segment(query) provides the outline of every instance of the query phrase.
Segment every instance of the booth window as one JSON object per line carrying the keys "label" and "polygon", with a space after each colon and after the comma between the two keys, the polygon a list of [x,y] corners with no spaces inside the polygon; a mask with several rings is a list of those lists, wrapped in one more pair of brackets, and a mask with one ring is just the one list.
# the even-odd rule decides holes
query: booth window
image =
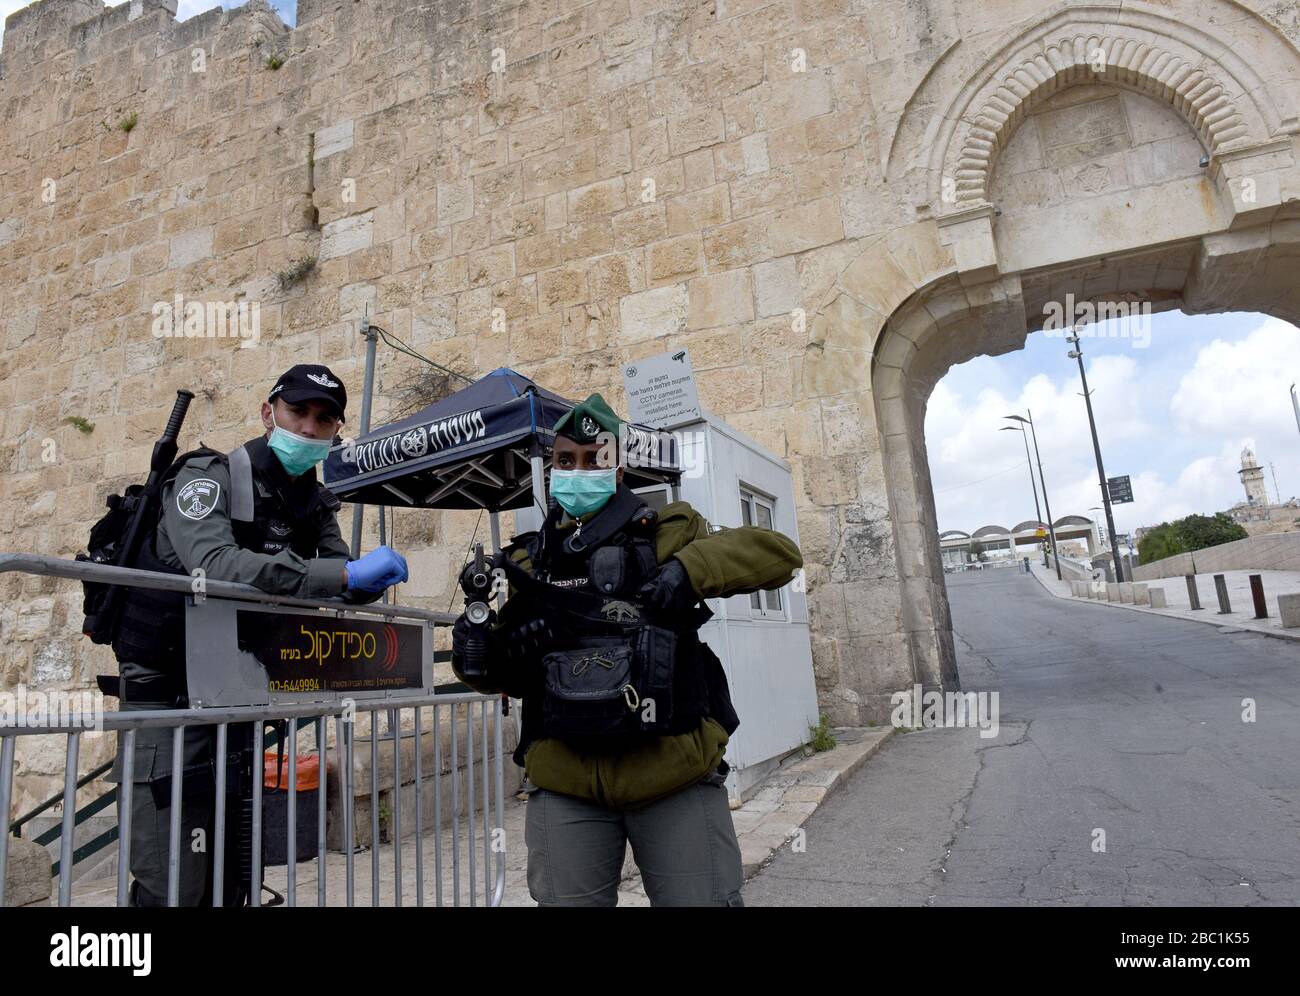
{"label": "booth window", "polygon": [[[755,525],[768,529],[774,528],[774,499],[762,495],[742,486],[740,490],[741,522],[746,526]],[[784,614],[780,589],[750,593],[750,611],[755,616],[784,618]]]}
{"label": "booth window", "polygon": [[670,484],[665,483],[632,489],[636,494],[642,497],[646,504],[656,511],[662,510],[666,505],[672,501]]}

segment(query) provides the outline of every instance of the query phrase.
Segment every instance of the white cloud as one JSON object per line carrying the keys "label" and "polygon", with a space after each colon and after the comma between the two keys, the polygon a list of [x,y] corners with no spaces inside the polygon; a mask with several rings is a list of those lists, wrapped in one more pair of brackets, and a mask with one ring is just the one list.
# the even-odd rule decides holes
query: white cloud
{"label": "white cloud", "polygon": [[[969,400],[956,394],[943,380],[936,386],[927,408],[926,437],[940,529],[973,530],[986,524],[1011,525],[1034,516],[1034,502],[1022,433],[1001,429],[1015,424],[1003,416],[1031,412],[1048,487],[1053,519],[1068,514],[1083,514],[1100,499],[1086,411],[1077,372],[1055,380],[1042,373],[1032,377],[1014,398],[988,387]],[[1139,390],[1139,366],[1129,356],[1103,356],[1088,365],[1089,385],[1095,400],[1105,398],[1106,410],[1097,414],[1108,442],[1149,437],[1154,431],[1142,408],[1150,403]]]}
{"label": "white cloud", "polygon": [[1218,434],[1228,427],[1239,427],[1248,433],[1260,426],[1294,424],[1288,390],[1290,384],[1300,378],[1300,329],[1278,319],[1268,318],[1243,339],[1233,342],[1217,339],[1200,351],[1191,370],[1183,376],[1171,401],[1170,409],[1181,431]]}
{"label": "white cloud", "polygon": [[[1245,497],[1237,473],[1242,445],[1251,444],[1264,467],[1270,496],[1275,494],[1273,463],[1285,498],[1300,481],[1300,440],[1288,393],[1291,381],[1300,381],[1300,330],[1280,320],[1264,317],[1234,339],[1215,338],[1194,353],[1173,350],[1101,355],[1088,361],[1087,370],[1108,476],[1131,475],[1135,502],[1115,507],[1116,525],[1121,532],[1194,513],[1207,514],[1226,509]],[[1031,375],[1014,397],[985,387],[961,395],[943,380],[936,387],[927,413],[926,435],[940,529],[974,529],[986,524],[1011,525],[1034,514],[1020,434],[998,431],[1006,414],[1033,409],[1054,517],[1076,513],[1100,517],[1100,494],[1087,419],[1077,375],[1054,379],[1040,373]],[[1172,391],[1151,386],[1159,381],[1176,385]],[[1169,365],[1187,364],[1181,376]]]}

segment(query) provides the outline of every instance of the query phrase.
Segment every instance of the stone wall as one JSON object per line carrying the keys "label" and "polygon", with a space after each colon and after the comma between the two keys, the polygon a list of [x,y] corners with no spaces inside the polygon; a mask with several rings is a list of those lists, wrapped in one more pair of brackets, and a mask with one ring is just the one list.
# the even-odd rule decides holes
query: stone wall
{"label": "stone wall", "polygon": [[1211,574],[1226,571],[1257,570],[1300,571],[1300,533],[1279,533],[1253,536],[1188,553],[1180,554],[1139,566],[1134,571],[1134,578],[1138,581],[1195,574]]}
{"label": "stone wall", "polygon": [[[473,377],[506,364],[571,397],[597,389],[622,406],[621,364],[670,348],[690,347],[703,404],[792,463],[807,575],[817,689],[833,723],[884,721],[893,688],[958,682],[922,430],[928,392],[953,362],[1019,347],[1053,294],[1140,293],[1166,307],[1294,311],[1298,17],[1290,1],[1049,4],[1036,0],[449,0],[301,0],[292,31],[261,1],[177,23],[174,0],[135,0],[107,10],[96,0],[43,0],[9,17],[0,67],[0,403],[0,547],[68,557],[82,547],[105,494],[139,478],[177,387],[198,392],[183,441],[230,448],[257,431],[256,410],[278,371],[297,361],[326,361],[360,396],[363,314],[440,362]],[[0,579],[0,684],[85,686],[114,662],[77,635],[80,593],[71,585],[9,575]],[[476,513],[397,513],[393,542],[407,552],[413,576],[401,599],[445,610]],[[257,337],[160,337],[155,320],[176,299],[258,307]],[[391,414],[416,362],[381,349],[375,420]],[[37,789],[60,769],[62,748],[22,760]],[[1214,153],[1210,168],[1188,165],[1198,149]]]}

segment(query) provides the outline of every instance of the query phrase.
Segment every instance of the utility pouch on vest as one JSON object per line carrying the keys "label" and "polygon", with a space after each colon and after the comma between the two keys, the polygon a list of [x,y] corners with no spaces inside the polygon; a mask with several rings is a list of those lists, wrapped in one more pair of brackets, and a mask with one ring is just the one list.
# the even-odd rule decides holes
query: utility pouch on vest
{"label": "utility pouch on vest", "polygon": [[543,659],[545,678],[543,701],[543,728],[546,735],[564,738],[578,738],[637,732],[639,695],[635,688],[631,648],[626,645],[611,645],[550,652]]}
{"label": "utility pouch on vest", "polygon": [[633,628],[624,639],[586,640],[581,648],[551,652],[544,656],[543,730],[546,735],[577,742],[599,738],[607,743],[610,736],[659,735],[667,731],[673,717],[673,686],[677,636],[670,630],[649,624]]}

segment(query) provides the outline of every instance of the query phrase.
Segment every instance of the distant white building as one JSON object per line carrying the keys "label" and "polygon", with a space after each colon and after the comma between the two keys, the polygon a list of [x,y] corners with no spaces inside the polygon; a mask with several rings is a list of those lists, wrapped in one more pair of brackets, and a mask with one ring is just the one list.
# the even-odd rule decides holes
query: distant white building
{"label": "distant white building", "polygon": [[[1048,534],[1047,523],[1035,520],[1027,520],[1012,527],[990,524],[969,533],[959,530],[943,531],[939,537],[942,563],[946,566],[958,566],[980,558],[971,551],[978,543],[987,561],[1006,560],[1037,553]],[[1063,555],[1090,558],[1100,550],[1100,543],[1097,522],[1084,516],[1066,515],[1056,520],[1053,525]]]}

